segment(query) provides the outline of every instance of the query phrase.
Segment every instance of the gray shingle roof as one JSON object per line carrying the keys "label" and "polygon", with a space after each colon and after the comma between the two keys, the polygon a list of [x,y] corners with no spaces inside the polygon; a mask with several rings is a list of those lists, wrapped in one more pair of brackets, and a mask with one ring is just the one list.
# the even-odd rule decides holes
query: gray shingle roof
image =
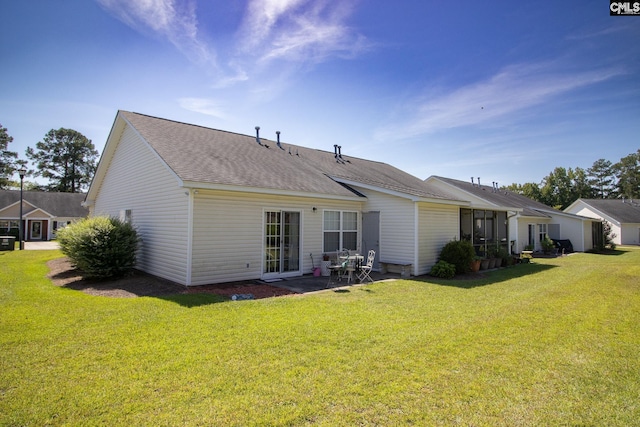
{"label": "gray shingle roof", "polygon": [[550,217],[549,213],[563,213],[551,207],[516,193],[506,190],[493,191],[491,186],[472,184],[473,183],[443,177],[435,176],[435,178],[454,186],[498,206],[522,209],[522,215],[526,216],[541,217]]}
{"label": "gray shingle roof", "polygon": [[[24,201],[28,202],[32,205],[43,210],[56,217],[66,217],[79,218],[87,216],[89,211],[81,205],[85,199],[86,194],[82,193],[38,192],[40,191],[23,191],[23,197]],[[13,190],[0,190],[0,210],[15,203],[19,203],[20,197],[20,192]]]}
{"label": "gray shingle roof", "polygon": [[620,199],[578,199],[588,205],[614,219],[621,223],[640,223],[640,207],[637,203],[626,200],[624,202]]}
{"label": "gray shingle roof", "polygon": [[334,152],[308,148],[282,142],[282,149],[277,146],[275,141],[261,137],[262,146],[256,142],[256,137],[202,127],[120,110],[120,115],[131,124],[182,181],[203,184],[219,184],[339,196],[352,197],[356,194],[336,181],[352,181],[418,197],[451,200],[451,196],[435,190],[420,179],[387,164],[343,155],[344,162],[337,162]]}

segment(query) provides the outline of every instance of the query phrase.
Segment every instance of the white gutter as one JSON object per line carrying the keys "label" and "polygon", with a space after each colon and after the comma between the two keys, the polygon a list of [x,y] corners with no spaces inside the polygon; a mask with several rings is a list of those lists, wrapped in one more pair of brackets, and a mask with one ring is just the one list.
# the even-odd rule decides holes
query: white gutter
{"label": "white gutter", "polygon": [[193,253],[193,227],[194,207],[195,191],[190,190],[188,196],[188,205],[187,232],[187,248],[186,276],[185,278],[186,286],[190,286],[192,279],[192,267],[193,263],[192,259]]}
{"label": "white gutter", "polygon": [[317,193],[313,193],[301,191],[293,191],[269,188],[249,187],[237,185],[231,185],[210,183],[206,183],[191,181],[184,181],[181,186],[188,189],[194,189],[213,190],[260,194],[287,196],[298,197],[308,197],[324,199],[351,201],[363,202],[363,198],[355,195],[351,196],[346,196],[333,194]]}

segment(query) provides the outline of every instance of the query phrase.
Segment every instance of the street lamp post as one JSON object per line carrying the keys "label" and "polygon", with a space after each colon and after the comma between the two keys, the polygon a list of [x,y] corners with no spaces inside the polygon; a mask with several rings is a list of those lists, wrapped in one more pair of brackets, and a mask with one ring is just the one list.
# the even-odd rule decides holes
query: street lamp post
{"label": "street lamp post", "polygon": [[24,167],[18,170],[20,178],[20,211],[19,216],[20,214],[19,223],[19,251],[24,249],[23,237],[24,238],[23,214],[23,181],[27,171]]}

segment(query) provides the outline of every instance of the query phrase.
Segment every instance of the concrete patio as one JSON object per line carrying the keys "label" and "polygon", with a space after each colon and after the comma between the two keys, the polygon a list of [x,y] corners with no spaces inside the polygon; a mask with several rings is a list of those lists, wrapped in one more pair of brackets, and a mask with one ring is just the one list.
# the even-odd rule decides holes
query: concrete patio
{"label": "concrete patio", "polygon": [[[331,290],[335,291],[343,289],[348,289],[355,286],[366,286],[366,283],[358,283],[358,281],[347,283],[346,279],[340,281],[329,283],[329,277],[321,276],[315,276],[309,274],[299,277],[295,277],[274,281],[263,281],[259,280],[255,283],[267,284],[271,286],[282,288],[298,293],[307,293]],[[401,280],[400,274],[392,273],[387,273],[383,274],[378,272],[372,272],[371,277],[374,282],[386,281]]]}

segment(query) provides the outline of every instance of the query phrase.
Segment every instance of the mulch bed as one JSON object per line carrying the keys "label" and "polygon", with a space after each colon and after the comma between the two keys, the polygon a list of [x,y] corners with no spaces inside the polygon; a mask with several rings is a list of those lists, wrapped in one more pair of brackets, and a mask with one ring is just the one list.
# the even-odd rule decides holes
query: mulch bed
{"label": "mulch bed", "polygon": [[54,285],[84,292],[91,295],[111,297],[127,298],[143,296],[164,296],[168,295],[205,293],[214,294],[230,298],[235,294],[251,294],[254,299],[266,298],[294,294],[292,291],[264,284],[258,284],[250,282],[240,282],[188,287],[135,270],[125,277],[109,280],[96,280],[84,278],[81,272],[73,267],[67,258],[60,258],[48,262],[47,265],[50,271],[48,277],[52,280]]}

